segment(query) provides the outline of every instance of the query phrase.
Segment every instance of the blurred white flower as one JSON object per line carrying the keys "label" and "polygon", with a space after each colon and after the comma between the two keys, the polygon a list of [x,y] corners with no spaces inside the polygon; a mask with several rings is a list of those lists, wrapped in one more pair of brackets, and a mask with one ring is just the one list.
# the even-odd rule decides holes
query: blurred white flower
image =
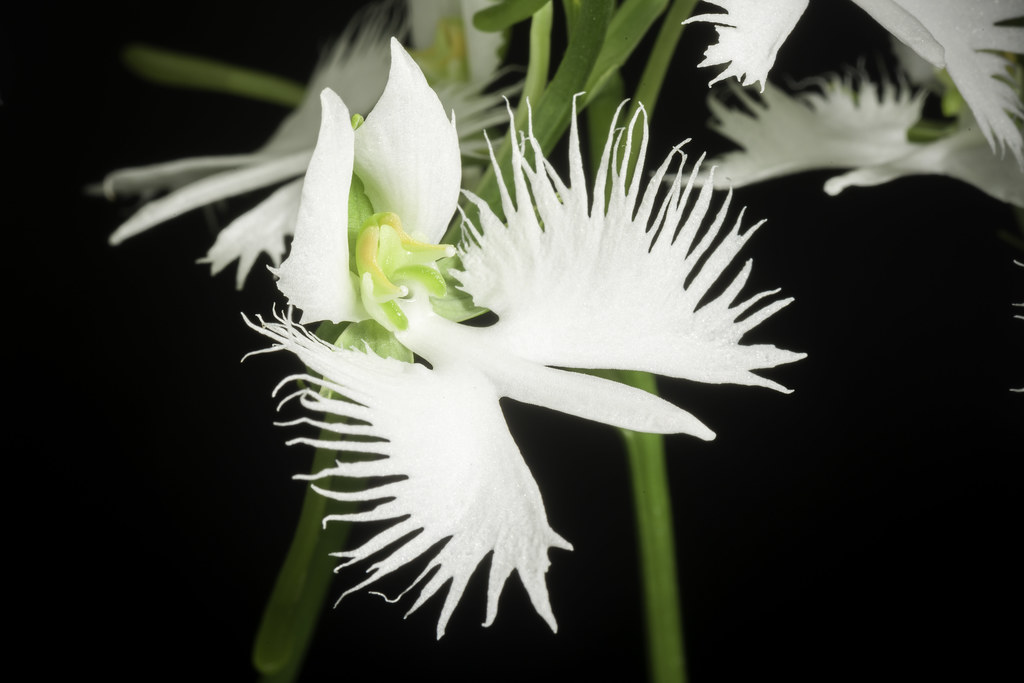
{"label": "blurred white flower", "polygon": [[[569,134],[569,183],[555,172],[530,130],[513,149],[511,178],[498,177],[505,225],[481,199],[466,193],[479,210],[479,225],[466,222],[458,250],[463,270],[452,272],[476,304],[494,311],[499,320],[488,328],[461,325],[436,314],[431,298],[446,294],[433,261],[456,254],[456,248],[437,244],[457,207],[460,167],[457,135],[414,61],[392,40],[391,74],[383,96],[363,124],[353,131],[347,106],[330,90],[322,93],[323,122],[307,173],[292,252],[279,269],[279,287],[306,322],[375,320],[428,365],[381,357],[368,346],[341,348],[317,337],[286,315],[254,328],[275,342],[271,350],[291,350],[308,368],[291,397],[318,416],[297,420],[333,434],[338,440],[298,438],[291,441],[339,451],[337,465],[303,478],[323,483],[333,477],[367,479],[365,490],[341,491],[314,485],[329,498],[376,503],[366,510],[327,517],[325,521],[395,521],[358,548],[336,553],[348,566],[387,549],[349,594],[438,549],[406,591],[424,582],[411,612],[451,581],[436,629],[440,638],[475,569],[490,554],[485,626],[494,620],[502,587],[516,569],[537,612],[556,629],[545,582],[549,547],[571,548],[548,524],[540,493],[506,426],[499,401],[503,396],[623,428],[656,433],[686,433],[710,440],[715,434],[693,415],[652,394],[618,382],[561,368],[641,370],[695,381],[786,388],[753,372],[804,357],[766,344],[741,345],[743,335],[789,303],[787,298],[760,305],[777,290],[740,298],[752,263],[725,274],[757,226],[742,231],[742,215],[730,217],[730,197],[712,211],[713,188],[696,189],[693,175],[664,187],[662,176],[683,166],[686,157],[676,147],[644,185],[638,172],[627,185],[625,171],[637,127],[642,129],[638,164],[646,159],[647,126],[638,113],[623,131],[613,121],[593,187],[585,181],[575,116]],[[375,212],[353,232],[352,207],[361,185]]]}
{"label": "blurred white flower", "polygon": [[[963,0],[852,0],[903,43],[937,68],[945,68],[973,112],[981,131],[991,148],[1002,156],[1008,147],[1020,167],[1024,168],[1024,139],[1018,122],[1024,117],[1020,96],[1006,78],[1007,57],[999,52],[1024,52],[1024,27],[999,24],[1024,16],[1024,0],[995,0],[984,2],[971,2]],[[729,65],[710,84],[734,76],[745,86],[760,82],[763,91],[777,52],[809,4],[807,0],[707,0],[724,9],[726,13],[695,15],[683,23],[704,22],[715,24],[719,42],[708,47],[700,66]]]}
{"label": "blurred white flower", "polygon": [[853,168],[848,172],[829,179],[823,189],[832,196],[851,186],[873,186],[909,175],[943,175],[968,183],[998,200],[1024,207],[1024,173],[1013,158],[994,156],[969,110],[962,111],[953,132],[930,142],[910,142],[907,133],[920,120],[926,92],[885,80],[875,84],[865,73],[842,76],[831,74],[813,80],[795,95],[789,95],[769,82],[759,98],[730,83],[729,93],[739,105],[730,108],[723,97],[714,94],[707,100],[714,117],[709,127],[741,147],[709,162],[717,167],[715,181],[719,187],[737,187],[809,170]]}
{"label": "blurred white flower", "polygon": [[[213,202],[282,183],[269,197],[222,229],[203,262],[210,263],[213,275],[238,259],[236,286],[240,289],[261,251],[267,253],[276,266],[286,252],[285,239],[294,232],[302,181],[315,141],[320,115],[319,94],[326,86],[344,95],[353,112],[367,113],[378,99],[387,81],[390,37],[411,35],[412,45],[424,51],[441,48],[435,44],[439,36],[450,41],[440,63],[470,62],[473,79],[453,80],[441,72],[437,88],[447,110],[457,113],[462,138],[467,140],[467,155],[484,153],[483,129],[505,121],[502,96],[514,94],[516,86],[498,92],[484,93],[497,77],[499,34],[483,34],[474,30],[469,17],[482,0],[418,0],[407,2],[408,16],[402,17],[401,6],[393,2],[377,3],[356,16],[314,71],[303,100],[261,148],[249,154],[197,157],[114,171],[103,180],[103,192],[109,199],[138,196],[148,201],[109,237],[114,246],[178,215]],[[169,194],[153,199],[155,195],[170,190]],[[471,56],[466,50],[468,44],[474,51]]]}

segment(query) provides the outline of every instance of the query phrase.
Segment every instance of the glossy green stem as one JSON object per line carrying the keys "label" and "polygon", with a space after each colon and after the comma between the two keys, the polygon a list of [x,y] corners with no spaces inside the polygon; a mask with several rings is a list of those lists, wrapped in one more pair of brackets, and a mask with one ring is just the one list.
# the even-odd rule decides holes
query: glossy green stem
{"label": "glossy green stem", "polygon": [[140,77],[163,85],[184,88],[206,90],[240,96],[294,108],[301,103],[305,90],[304,85],[283,77],[207,58],[140,43],[126,45],[122,52],[122,60],[126,67]]}
{"label": "glossy green stem", "polygon": [[[664,443],[661,435],[619,430],[625,443],[632,484],[638,536],[640,568],[643,589],[647,647],[651,682],[656,683],[681,683],[686,681],[684,645],[677,578],[671,500],[666,469]],[[657,392],[654,376],[648,373],[632,371],[617,371],[614,376],[620,381],[653,393]]]}
{"label": "glossy green stem", "polygon": [[[253,650],[253,663],[263,683],[291,683],[298,678],[321,612],[327,600],[333,573],[338,561],[328,555],[344,548],[351,524],[333,521],[324,528],[322,521],[326,515],[355,511],[356,505],[328,499],[309,488],[305,496],[295,534],[265,609]],[[316,472],[334,466],[338,454],[335,450],[316,449],[310,472]],[[319,436],[323,439],[337,438],[334,434],[325,430]],[[330,480],[320,485],[331,487]]]}

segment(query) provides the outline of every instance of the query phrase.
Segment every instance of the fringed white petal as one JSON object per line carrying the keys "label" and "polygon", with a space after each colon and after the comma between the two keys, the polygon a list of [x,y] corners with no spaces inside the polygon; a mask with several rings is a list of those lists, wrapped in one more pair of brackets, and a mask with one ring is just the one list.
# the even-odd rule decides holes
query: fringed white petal
{"label": "fringed white petal", "polygon": [[728,64],[726,68],[711,81],[709,85],[734,76],[745,86],[760,82],[763,90],[769,71],[773,65],[779,48],[788,36],[807,7],[808,0],[708,0],[709,3],[723,8],[727,13],[695,15],[682,23],[704,22],[716,25],[718,42],[709,46],[705,52],[701,67]]}
{"label": "fringed white petal", "polygon": [[914,152],[919,146],[907,141],[907,130],[920,119],[925,93],[898,86],[887,80],[876,85],[863,72],[844,75],[832,74],[811,81],[810,87],[792,96],[769,83],[759,98],[731,83],[729,90],[740,106],[731,107],[718,95],[709,96],[708,103],[714,117],[710,127],[742,148],[707,162],[715,167],[714,180],[719,188],[736,187],[809,170],[853,167],[885,163]]}
{"label": "fringed white petal", "polygon": [[[1024,48],[1024,26],[997,26],[998,23],[1024,16],[1024,0],[1006,0],[986,2],[966,2],[962,0],[891,0],[905,11],[904,20],[899,20],[894,11],[886,22],[872,7],[881,4],[876,0],[854,0],[880,21],[898,38],[938,67],[944,67],[970,107],[992,149],[1002,156],[1008,148],[1020,166],[1024,169],[1024,138],[1017,122],[1024,118],[1024,106],[1007,76],[1008,60],[1001,52],[1021,52]],[[941,61],[936,61],[934,51],[924,52],[919,51],[922,26],[941,47]]]}
{"label": "fringed white petal", "polygon": [[322,121],[317,144],[306,171],[294,238],[289,256],[277,271],[279,288],[291,305],[302,309],[302,322],[328,320],[335,322],[360,320],[366,317],[350,275],[349,265],[348,214],[349,193],[353,169],[354,133],[347,107],[333,91],[326,89],[321,93]]}
{"label": "fringed white petal", "polygon": [[902,177],[917,175],[942,175],[966,182],[998,200],[1024,208],[1024,173],[1012,156],[1000,157],[993,155],[985,138],[976,126],[966,127],[951,135],[929,143],[916,145],[914,151],[898,158],[875,165],[864,166],[828,180],[825,184],[825,191],[832,196],[851,186],[874,186]]}
{"label": "fringed white petal", "polygon": [[438,242],[444,233],[456,209],[461,179],[461,161],[456,130],[417,65],[396,40],[391,40],[391,68],[387,86],[376,106],[355,134],[356,170],[376,211],[389,211],[398,214],[406,231],[421,233],[428,242]]}
{"label": "fringed white petal", "polygon": [[109,238],[110,244],[115,245],[156,225],[189,211],[213,202],[277,183],[301,175],[309,161],[310,151],[300,151],[285,156],[273,158],[255,164],[205,177],[145,205],[117,229]]}
{"label": "fringed white petal", "polygon": [[[305,422],[333,432],[341,440],[333,441],[300,438],[294,441],[344,451],[335,466],[307,478],[317,481],[330,477],[387,479],[355,493],[316,487],[319,492],[334,499],[377,502],[373,508],[325,519],[355,521],[396,520],[392,525],[358,548],[336,553],[348,566],[384,549],[387,555],[368,566],[367,578],[344,594],[366,587],[444,544],[409,588],[423,585],[410,611],[414,611],[451,579],[436,630],[439,639],[475,568],[491,553],[485,626],[495,619],[500,593],[511,572],[516,569],[538,613],[556,630],[545,582],[549,547],[572,548],[549,527],[540,493],[505,425],[494,385],[468,363],[432,369],[360,352],[333,348],[281,317],[280,322],[253,327],[299,357],[312,370],[326,378],[302,377],[309,385],[292,396],[314,414],[341,417],[342,421],[327,422],[318,416]],[[384,457],[371,460],[352,458],[352,452]]]}
{"label": "fringed white petal", "polygon": [[[739,294],[749,274],[749,263],[730,277],[722,276],[757,226],[741,233],[742,215],[730,218],[730,194],[714,212],[710,186],[696,190],[692,172],[684,185],[681,173],[664,193],[661,182],[677,155],[680,170],[686,157],[676,148],[645,183],[639,170],[627,187],[623,174],[638,119],[631,121],[626,132],[610,130],[592,196],[586,187],[574,115],[569,142],[569,184],[565,183],[545,159],[531,134],[526,139],[537,162],[532,166],[523,159],[523,150],[514,147],[511,179],[515,201],[502,178],[499,183],[508,228],[477,198],[470,196],[480,209],[481,227],[466,225],[469,236],[461,246],[464,271],[455,274],[476,304],[493,310],[500,319],[488,332],[516,356],[547,365],[583,368],[633,369],[704,382],[730,382],[784,389],[751,371],[799,360],[804,356],[768,345],[740,345],[742,335],[791,301],[783,298],[761,308],[755,307],[770,291],[741,300]],[[638,169],[642,168],[646,152],[647,128],[643,120]],[[605,207],[605,177],[611,178],[610,199]]]}
{"label": "fringed white petal", "polygon": [[282,186],[252,209],[237,218],[221,231],[206,257],[198,262],[211,264],[211,274],[215,275],[235,260],[239,261],[236,276],[236,288],[241,290],[247,277],[260,253],[267,253],[275,267],[279,265],[286,249],[285,238],[294,233],[303,180],[297,179]]}

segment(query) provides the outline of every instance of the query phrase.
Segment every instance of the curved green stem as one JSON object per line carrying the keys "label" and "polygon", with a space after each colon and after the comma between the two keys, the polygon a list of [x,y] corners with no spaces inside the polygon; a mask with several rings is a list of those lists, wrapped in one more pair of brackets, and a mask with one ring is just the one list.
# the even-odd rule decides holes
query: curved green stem
{"label": "curved green stem", "polygon": [[[625,443],[632,484],[638,534],[639,554],[646,622],[646,639],[650,670],[650,680],[655,683],[683,683],[686,679],[684,645],[677,579],[671,500],[666,471],[663,439],[661,435],[619,430]],[[617,371],[613,376],[626,383],[653,393],[657,391],[654,377],[649,373],[630,371]]]}
{"label": "curved green stem", "polygon": [[[253,663],[263,683],[289,683],[297,679],[314,633],[317,622],[325,602],[337,561],[328,554],[343,549],[351,524],[336,521],[323,528],[322,520],[326,515],[355,511],[355,504],[330,500],[309,488],[305,496],[295,534],[265,609],[253,648]],[[334,450],[317,449],[310,472],[317,472],[334,465],[337,455]],[[334,438],[333,433],[323,430],[320,439]]]}
{"label": "curved green stem", "polygon": [[240,96],[290,107],[294,107],[301,103],[305,90],[304,85],[283,77],[207,58],[140,43],[132,43],[123,48],[121,58],[126,67],[140,77],[167,86],[214,91]]}

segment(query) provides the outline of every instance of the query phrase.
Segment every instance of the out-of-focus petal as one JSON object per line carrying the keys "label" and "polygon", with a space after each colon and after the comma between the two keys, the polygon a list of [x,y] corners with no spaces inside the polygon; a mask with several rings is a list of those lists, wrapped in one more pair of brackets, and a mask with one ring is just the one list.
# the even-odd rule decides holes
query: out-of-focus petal
{"label": "out-of-focus petal", "polygon": [[708,0],[709,3],[723,8],[727,13],[695,15],[682,23],[706,22],[715,25],[719,42],[709,46],[705,52],[701,67],[728,64],[726,68],[711,81],[709,85],[734,76],[745,86],[760,82],[763,90],[769,72],[775,61],[778,50],[790,33],[808,5],[808,0],[775,0],[768,2],[761,0]]}
{"label": "out-of-focus petal", "polygon": [[200,263],[211,263],[211,274],[215,275],[235,260],[239,261],[236,276],[236,288],[241,290],[247,276],[260,253],[267,253],[275,266],[279,265],[286,249],[285,238],[293,234],[301,195],[302,179],[297,179],[282,186],[255,207],[238,217],[219,233],[214,244]]}
{"label": "out-of-focus petal", "polygon": [[273,159],[275,155],[253,154],[228,155],[186,158],[143,166],[120,169],[109,173],[102,182],[102,192],[109,200],[158,192],[177,188],[217,172],[239,167],[252,165]]}
{"label": "out-of-focus petal", "polygon": [[[496,312],[500,321],[484,331],[518,356],[547,365],[583,368],[632,369],[705,382],[728,382],[784,389],[751,371],[797,360],[805,356],[768,345],[740,345],[741,336],[791,301],[784,298],[759,308],[757,303],[774,292],[763,292],[743,300],[738,297],[750,273],[750,261],[729,277],[724,274],[757,226],[741,233],[742,215],[730,218],[730,196],[713,211],[711,186],[695,191],[693,173],[684,181],[681,173],[665,192],[661,182],[678,154],[680,170],[686,157],[676,148],[641,189],[642,172],[637,172],[628,186],[623,176],[638,119],[632,120],[625,133],[610,129],[592,195],[586,185],[574,116],[569,142],[569,183],[565,183],[546,160],[531,133],[526,139],[538,161],[531,167],[518,149],[513,152],[512,168],[515,203],[502,180],[502,205],[508,228],[480,200],[470,196],[480,209],[480,229],[468,225],[471,234],[461,248],[464,271],[454,273],[476,304]],[[648,132],[643,120],[638,169],[643,167]],[[606,180],[610,178],[610,198],[605,205]]]}
{"label": "out-of-focus petal", "polygon": [[831,74],[813,81],[811,87],[791,96],[770,83],[758,99],[734,84],[728,85],[740,107],[729,107],[718,95],[709,97],[708,104],[714,116],[710,128],[741,146],[740,150],[728,152],[710,161],[709,165],[716,167],[714,181],[718,187],[738,187],[774,178],[815,169],[844,168],[884,163],[914,152],[918,146],[907,141],[907,132],[920,118],[925,93],[897,86],[888,80],[876,85],[864,74],[842,76]]}
{"label": "out-of-focus petal", "polygon": [[832,196],[851,186],[874,186],[902,177],[914,175],[942,175],[966,182],[998,200],[1024,208],[1024,174],[1012,156],[1001,157],[993,155],[983,135],[977,127],[963,129],[951,135],[929,143],[917,145],[912,152],[886,162],[857,168],[845,174],[829,179],[825,184],[825,191]]}
{"label": "out-of-focus petal", "polygon": [[392,36],[404,37],[408,29],[392,2],[383,2],[369,5],[356,14],[313,71],[302,103],[284,119],[276,131],[259,151],[268,153],[283,154],[299,149],[311,149],[315,143],[321,115],[319,94],[326,88],[330,88],[344,100],[350,112],[366,116],[378,100],[386,85],[390,61],[390,40]]}
{"label": "out-of-focus petal", "polygon": [[461,162],[458,139],[454,125],[448,118],[438,98],[415,63],[396,40],[391,41],[391,69],[387,86],[376,106],[355,134],[356,170],[376,211],[397,213],[408,233],[418,232],[429,242],[438,242],[444,233],[456,209],[461,179]]}
{"label": "out-of-focus petal", "polygon": [[[1024,0],[1008,0],[985,2],[966,2],[962,0],[893,0],[917,21],[890,22],[885,26],[898,38],[917,51],[916,37],[922,25],[942,48],[942,62],[936,62],[930,54],[918,53],[937,66],[945,68],[967,103],[993,150],[1002,155],[1008,147],[1020,166],[1024,169],[1024,138],[1016,121],[1024,120],[1024,106],[1019,95],[1007,78],[1008,60],[1000,52],[1024,52],[1024,27],[995,25],[1008,20],[1024,17]],[[856,0],[863,6],[863,0]]]}
{"label": "out-of-focus petal", "polygon": [[[359,547],[334,554],[345,560],[342,566],[360,562],[399,542],[366,569],[367,577],[344,594],[360,590],[440,547],[408,589],[423,584],[409,612],[416,610],[450,580],[436,631],[440,638],[476,567],[491,553],[484,626],[494,622],[502,589],[512,570],[517,571],[536,610],[553,630],[557,629],[545,585],[549,547],[571,549],[570,545],[549,527],[539,490],[509,433],[498,402],[498,394],[487,378],[466,363],[431,369],[356,351],[333,348],[284,319],[254,328],[274,340],[278,348],[293,352],[313,371],[325,377],[301,376],[308,385],[291,396],[318,417],[298,420],[334,433],[338,440],[298,439],[291,441],[346,452],[334,467],[305,478],[317,482],[330,477],[361,479],[380,478],[357,491],[345,492],[313,485],[322,495],[340,500],[376,502],[374,507],[358,512],[327,517],[324,521],[396,521]],[[366,454],[377,459],[352,459],[351,453]],[[320,389],[335,393],[325,398]],[[341,420],[323,420],[324,414]]]}
{"label": "out-of-focus petal", "polygon": [[117,229],[109,238],[110,244],[115,245],[160,223],[207,204],[280,182],[301,175],[309,162],[311,151],[305,150],[259,162],[255,164],[205,177],[145,205]]}
{"label": "out-of-focus petal", "polygon": [[339,97],[328,88],[321,95],[323,115],[317,144],[306,171],[295,232],[289,256],[277,271],[279,288],[291,305],[302,309],[302,322],[329,320],[333,322],[354,321],[367,318],[351,278],[349,267],[348,221],[349,192],[353,169],[354,132],[348,109]]}

